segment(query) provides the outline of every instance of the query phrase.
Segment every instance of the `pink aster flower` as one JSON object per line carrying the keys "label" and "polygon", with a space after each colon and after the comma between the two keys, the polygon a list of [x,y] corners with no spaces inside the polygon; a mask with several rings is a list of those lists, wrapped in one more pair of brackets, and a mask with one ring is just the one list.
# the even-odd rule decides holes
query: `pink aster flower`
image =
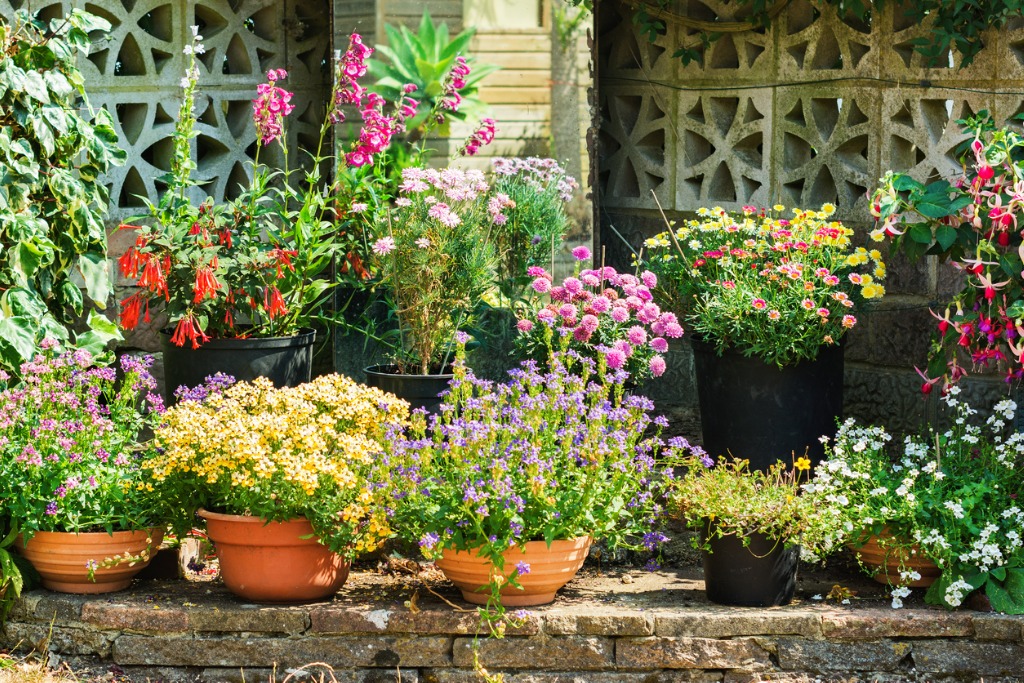
{"label": "pink aster flower", "polygon": [[612,308],[611,312],[611,316],[614,321],[618,323],[622,323],[629,319],[630,315],[628,309],[623,306],[617,306]]}
{"label": "pink aster flower", "polygon": [[549,280],[543,277],[537,277],[532,283],[532,288],[538,293],[542,294],[547,292],[551,289],[551,284]]}
{"label": "pink aster flower", "polygon": [[591,251],[585,246],[579,246],[572,249],[572,256],[578,261],[585,261],[591,259]]}
{"label": "pink aster flower", "polygon": [[380,256],[384,256],[392,252],[396,247],[395,240],[390,236],[386,236],[377,240],[372,247],[374,253]]}
{"label": "pink aster flower", "polygon": [[642,326],[631,326],[627,332],[627,337],[630,343],[637,346],[644,344],[647,340],[647,332]]}
{"label": "pink aster flower", "polygon": [[583,283],[578,279],[574,277],[568,277],[563,282],[563,286],[571,295],[576,295],[583,291]]}
{"label": "pink aster flower", "polygon": [[622,368],[626,361],[626,357],[620,349],[612,349],[605,353],[605,357],[608,368],[615,370]]}
{"label": "pink aster flower", "polygon": [[668,344],[667,340],[661,337],[655,337],[650,340],[649,345],[653,350],[659,353],[664,353],[668,351]]}
{"label": "pink aster flower", "polygon": [[665,327],[664,335],[670,338],[678,338],[683,336],[684,332],[683,328],[677,323],[668,323]]}
{"label": "pink aster flower", "polygon": [[654,377],[659,377],[663,375],[666,369],[666,363],[663,357],[654,354],[649,361],[649,369]]}
{"label": "pink aster flower", "polygon": [[608,311],[611,307],[611,303],[607,297],[602,295],[593,298],[590,302],[590,306],[594,312],[600,314]]}
{"label": "pink aster flower", "polygon": [[587,314],[582,317],[580,324],[580,327],[585,328],[592,334],[599,326],[599,320],[594,314]]}
{"label": "pink aster flower", "polygon": [[653,288],[657,286],[657,275],[650,271],[644,271],[640,277],[641,281],[649,288]]}
{"label": "pink aster flower", "polygon": [[534,325],[532,321],[526,319],[522,319],[517,322],[517,328],[520,332],[524,333],[528,333],[532,330]]}

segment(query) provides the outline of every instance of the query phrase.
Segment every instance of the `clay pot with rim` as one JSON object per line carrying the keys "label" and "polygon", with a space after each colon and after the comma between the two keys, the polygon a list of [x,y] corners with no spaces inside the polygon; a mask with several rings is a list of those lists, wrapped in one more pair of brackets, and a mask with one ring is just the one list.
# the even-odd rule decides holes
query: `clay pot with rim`
{"label": "clay pot with rim", "polygon": [[[880,539],[893,538],[891,533],[886,527],[879,536],[871,535],[865,537],[858,542],[849,544],[850,549],[854,551],[864,565],[872,570],[872,577],[876,582],[887,585],[915,588],[923,588],[931,586],[941,575],[941,569],[921,551],[918,545],[911,545],[908,552],[901,547],[889,547],[879,543]],[[901,569],[919,572],[921,579],[904,582],[900,577]]]}
{"label": "clay pot with rim", "polygon": [[307,519],[299,517],[283,522],[266,522],[254,516],[226,514],[200,510],[198,514],[207,520],[207,536],[214,545],[220,566],[221,577],[229,590],[240,597],[257,602],[286,603],[308,602],[330,597],[345,583],[349,572],[349,562],[320,543]]}
{"label": "clay pot with rim", "polygon": [[[14,546],[33,566],[40,575],[43,587],[54,591],[79,594],[97,594],[117,591],[128,588],[136,574],[144,568],[158,551],[163,535],[163,529],[148,530],[76,533],[37,531],[27,542],[20,535]],[[107,560],[119,556],[130,558],[112,567],[97,566],[94,571],[94,582],[89,579],[88,564],[102,565]],[[146,559],[135,559],[143,555]]]}
{"label": "clay pot with rim", "polygon": [[[524,562],[530,565],[530,572],[517,578],[523,590],[507,585],[501,589],[501,604],[506,607],[523,607],[547,604],[554,601],[556,592],[572,579],[582,566],[592,542],[591,537],[581,537],[573,539],[553,541],[550,547],[543,541],[529,541],[521,548],[515,547],[503,552],[505,576],[512,573],[517,563]],[[434,563],[460,590],[465,600],[473,604],[486,604],[490,595],[489,581],[493,565],[489,559],[481,557],[476,550],[465,551],[445,550]]]}

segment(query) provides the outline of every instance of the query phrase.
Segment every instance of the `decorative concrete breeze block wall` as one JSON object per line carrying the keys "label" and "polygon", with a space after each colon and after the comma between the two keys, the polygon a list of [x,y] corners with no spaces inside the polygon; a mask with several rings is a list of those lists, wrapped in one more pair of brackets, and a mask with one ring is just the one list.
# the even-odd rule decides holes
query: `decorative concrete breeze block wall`
{"label": "decorative concrete breeze block wall", "polygon": [[[832,201],[839,215],[864,241],[872,223],[867,197],[886,170],[908,171],[916,178],[950,177],[960,168],[953,150],[965,139],[956,121],[986,109],[1000,125],[1024,110],[1024,21],[1019,18],[985,36],[986,48],[964,69],[956,52],[940,67],[927,68],[911,42],[928,34],[928,28],[911,22],[890,2],[868,24],[804,0],[793,0],[772,26],[724,36],[705,50],[703,63],[684,66],[672,56],[678,46],[696,44],[698,32],[671,18],[652,44],[635,33],[630,7],[616,0],[597,4],[597,81],[601,110],[596,190],[601,240],[615,265],[629,264],[630,250],[664,227],[651,192],[672,217],[706,206],[738,210],[745,204],[813,208]],[[846,414],[881,421],[896,429],[916,429],[921,418],[934,418],[935,405],[922,400],[915,366],[924,367],[933,323],[927,305],[945,302],[959,287],[952,270],[929,259],[913,265],[897,258],[889,259],[888,296],[862,318],[846,344]],[[692,432],[697,409],[688,346],[682,343],[666,377],[649,389]],[[679,0],[670,13],[704,21],[738,19],[736,3],[722,0]],[[992,404],[1007,393],[999,378],[975,376],[963,385],[973,404]]]}

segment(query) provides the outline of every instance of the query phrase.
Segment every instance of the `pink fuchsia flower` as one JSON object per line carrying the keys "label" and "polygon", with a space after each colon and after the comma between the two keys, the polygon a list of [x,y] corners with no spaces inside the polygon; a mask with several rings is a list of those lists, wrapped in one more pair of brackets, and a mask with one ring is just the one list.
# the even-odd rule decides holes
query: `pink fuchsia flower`
{"label": "pink fuchsia flower", "polygon": [[532,283],[532,287],[536,292],[541,294],[545,293],[549,291],[551,287],[551,283],[547,278],[543,277],[537,277]]}
{"label": "pink fuchsia flower", "polygon": [[659,377],[663,375],[666,369],[666,363],[663,357],[659,355],[653,355],[649,361],[649,370],[654,377]]}
{"label": "pink fuchsia flower", "polygon": [[517,322],[517,328],[520,332],[524,333],[528,333],[533,329],[534,325],[532,321],[526,319],[522,319]]}
{"label": "pink fuchsia flower", "polygon": [[386,236],[377,240],[372,247],[373,252],[378,255],[384,256],[392,252],[396,247],[395,240],[390,236]]}
{"label": "pink fuchsia flower", "polygon": [[630,318],[630,314],[627,308],[623,306],[616,306],[612,308],[610,315],[615,322],[620,323],[624,322]]}
{"label": "pink fuchsia flower", "polygon": [[615,370],[621,369],[625,363],[626,357],[622,351],[616,348],[613,348],[605,353],[605,358],[608,368]]}
{"label": "pink fuchsia flower", "polygon": [[636,346],[644,344],[647,340],[647,332],[642,326],[631,326],[627,332],[627,337],[630,343]]}
{"label": "pink fuchsia flower", "polygon": [[650,271],[645,271],[641,274],[640,278],[644,285],[649,288],[653,288],[657,286],[657,275]]}
{"label": "pink fuchsia flower", "polygon": [[591,253],[590,249],[585,246],[576,246],[571,252],[573,257],[578,261],[585,261],[591,259]]}
{"label": "pink fuchsia flower", "polygon": [[661,337],[655,337],[650,340],[649,345],[653,350],[659,353],[664,353],[668,351],[668,344],[667,340]]}

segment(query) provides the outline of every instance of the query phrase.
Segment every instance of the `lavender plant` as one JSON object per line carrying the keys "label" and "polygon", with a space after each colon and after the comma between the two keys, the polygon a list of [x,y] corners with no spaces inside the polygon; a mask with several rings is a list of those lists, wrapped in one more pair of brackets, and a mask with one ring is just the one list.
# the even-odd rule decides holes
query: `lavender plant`
{"label": "lavender plant", "polygon": [[666,537],[655,529],[670,471],[660,472],[654,458],[662,445],[657,433],[668,421],[650,415],[654,403],[645,397],[625,394],[622,387],[628,373],[606,370],[604,365],[571,352],[553,355],[544,367],[528,360],[510,374],[510,381],[500,384],[478,379],[465,367],[464,352],[460,346],[454,380],[437,416],[416,412],[409,435],[393,432],[388,456],[400,482],[394,527],[410,541],[416,541],[429,558],[448,550],[476,550],[499,570],[492,576],[491,597],[485,612],[501,614],[498,596],[504,582],[518,587],[518,577],[529,571],[529,566],[504,567],[502,552],[536,540],[552,541],[587,536],[604,540],[611,546],[655,550]]}
{"label": "lavender plant", "polygon": [[43,340],[41,353],[21,366],[22,383],[0,391],[0,508],[27,538],[37,531],[89,532],[139,529],[151,526],[156,520],[138,465],[137,440],[151,416],[163,413],[163,404],[148,369],[152,359],[123,356],[119,365],[123,375],[119,381],[115,367],[95,367],[93,357],[85,350],[59,352],[54,339]]}

